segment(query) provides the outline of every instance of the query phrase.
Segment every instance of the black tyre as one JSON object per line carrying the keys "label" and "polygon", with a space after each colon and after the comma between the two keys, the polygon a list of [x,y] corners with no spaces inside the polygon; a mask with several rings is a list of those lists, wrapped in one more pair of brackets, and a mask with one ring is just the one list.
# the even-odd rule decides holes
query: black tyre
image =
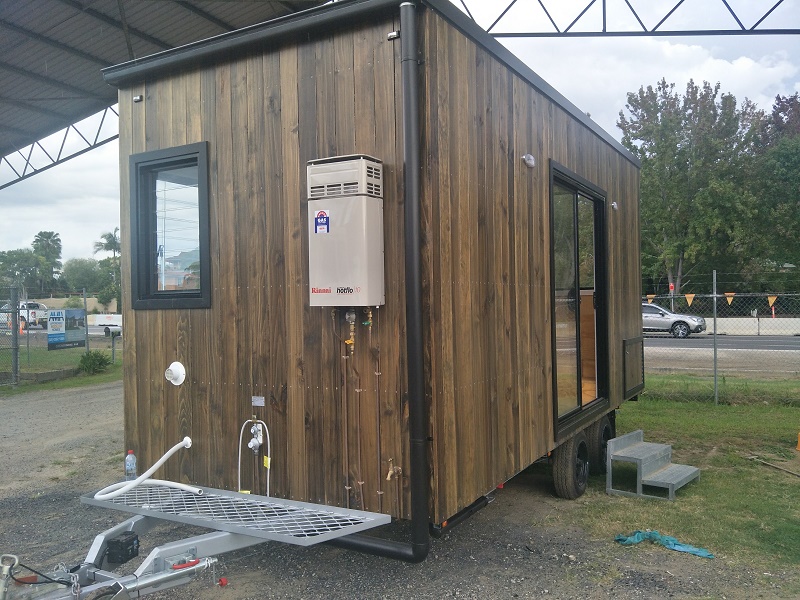
{"label": "black tyre", "polygon": [[556,448],[553,452],[553,463],[552,468],[555,491],[559,497],[567,499],[574,499],[579,497],[585,492],[589,474],[589,446],[584,432],[580,432],[573,437]]}
{"label": "black tyre", "polygon": [[689,327],[686,323],[682,322],[677,322],[672,326],[671,331],[673,337],[682,339],[688,337],[690,333]]}
{"label": "black tyre", "polygon": [[586,429],[589,454],[590,473],[595,474],[605,474],[607,471],[607,449],[608,441],[615,437],[615,427],[608,415],[606,415]]}

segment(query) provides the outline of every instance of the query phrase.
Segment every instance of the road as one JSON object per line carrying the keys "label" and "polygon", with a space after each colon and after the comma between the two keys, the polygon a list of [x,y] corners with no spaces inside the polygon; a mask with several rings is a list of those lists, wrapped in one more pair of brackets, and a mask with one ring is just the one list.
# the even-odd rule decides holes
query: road
{"label": "road", "polygon": [[[800,351],[800,336],[741,336],[719,335],[717,339],[717,349],[750,350]],[[645,333],[645,348],[666,348],[674,350],[705,348],[709,349],[713,348],[713,336],[704,334],[690,336],[683,339],[677,339],[668,334],[657,334]]]}

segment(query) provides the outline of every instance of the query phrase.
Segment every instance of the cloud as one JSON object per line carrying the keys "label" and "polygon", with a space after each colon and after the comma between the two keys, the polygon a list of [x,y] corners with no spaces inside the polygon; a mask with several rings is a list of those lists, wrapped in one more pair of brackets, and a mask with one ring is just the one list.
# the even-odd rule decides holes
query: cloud
{"label": "cloud", "polygon": [[[94,257],[93,246],[103,233],[108,232],[119,226],[120,205],[119,200],[118,145],[115,141],[0,191],[0,250],[29,248],[38,231],[54,231],[59,233],[62,243],[62,261],[77,257]],[[96,259],[105,258],[105,254],[97,254]]]}
{"label": "cloud", "polygon": [[532,40],[528,39],[503,40],[509,49],[583,111],[591,114],[593,119],[616,138],[621,135],[615,125],[618,113],[625,106],[627,93],[637,91],[641,86],[654,85],[663,77],[682,91],[691,78],[696,82],[720,83],[722,92],[734,94],[740,104],[746,97],[768,112],[777,94],[790,95],[798,90],[800,69],[797,53],[792,56],[784,50],[762,55],[750,40],[743,43],[742,51],[733,58],[726,58],[720,55],[730,52],[728,48],[713,48],[694,43],[677,42],[659,38],[614,38],[609,39]]}

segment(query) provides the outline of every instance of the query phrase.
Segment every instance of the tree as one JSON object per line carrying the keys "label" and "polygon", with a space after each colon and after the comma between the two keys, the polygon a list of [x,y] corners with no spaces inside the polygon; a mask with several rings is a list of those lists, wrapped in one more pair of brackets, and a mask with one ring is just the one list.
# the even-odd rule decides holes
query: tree
{"label": "tree", "polygon": [[99,267],[98,263],[95,259],[76,258],[65,261],[63,269],[63,277],[70,289],[77,291],[84,289],[89,293],[101,289],[102,285],[103,274]]}
{"label": "tree", "polygon": [[55,279],[55,271],[61,268],[62,264],[60,260],[62,252],[62,244],[59,234],[52,231],[41,231],[35,236],[32,246],[34,253],[44,259],[44,267],[40,273],[40,290],[43,296],[45,292],[45,287],[52,289]]}
{"label": "tree", "polygon": [[800,135],[800,93],[796,92],[793,96],[785,97],[778,95],[775,100],[770,118],[770,128],[771,140],[774,144],[780,137],[792,137]]}
{"label": "tree", "polygon": [[43,259],[35,254],[32,249],[16,249],[18,250],[0,251],[0,276],[11,285],[21,289],[21,298],[27,298],[27,288],[37,286],[40,271],[43,267]]}
{"label": "tree", "polygon": [[[108,258],[99,261],[98,266],[102,274],[103,287],[98,295],[98,299],[107,309],[112,299],[116,299],[117,303],[117,311],[121,311],[122,304],[121,299],[121,275],[120,262],[118,258]],[[108,298],[108,300],[100,300],[101,293],[104,298]]]}
{"label": "tree", "polygon": [[117,257],[121,252],[121,243],[119,235],[119,227],[115,227],[113,231],[101,234],[101,241],[95,242],[94,245],[94,253],[103,252],[112,252],[112,258],[116,261]]}
{"label": "tree", "polygon": [[763,115],[747,100],[739,110],[734,95],[720,93],[720,84],[713,86],[706,82],[700,87],[690,80],[682,97],[675,90],[675,85],[662,80],[654,87],[640,88],[638,93],[629,93],[625,111],[620,111],[618,125],[623,133],[622,143],[641,160],[642,272],[658,281],[663,277],[680,291],[688,274],[695,270],[739,267],[748,261],[751,249],[756,242],[750,234],[757,207],[753,198],[748,195],[744,183],[763,123]]}

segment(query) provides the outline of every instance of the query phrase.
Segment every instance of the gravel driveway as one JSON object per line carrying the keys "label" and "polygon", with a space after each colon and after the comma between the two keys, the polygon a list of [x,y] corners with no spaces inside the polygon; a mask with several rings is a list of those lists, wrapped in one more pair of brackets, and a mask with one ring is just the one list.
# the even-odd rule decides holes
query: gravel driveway
{"label": "gravel driveway", "polygon": [[[173,599],[318,598],[569,598],[780,598],[780,588],[764,589],[758,574],[730,566],[722,560],[708,560],[647,545],[625,548],[608,539],[592,539],[576,526],[544,527],[535,524],[557,520],[569,524],[574,503],[554,498],[547,468],[534,466],[496,492],[493,503],[443,537],[432,541],[431,555],[418,566],[323,546],[305,548],[269,543],[221,556],[219,564],[189,585],[150,596]],[[0,399],[0,553],[18,554],[22,562],[40,570],[51,570],[56,563],[77,564],[83,559],[95,534],[127,518],[124,513],[80,504],[78,497],[119,479],[123,470],[122,384],[105,384],[64,391],[28,393]],[[189,528],[167,523],[142,539],[142,555],[155,545],[198,532]],[[390,536],[404,539],[406,523],[390,525]],[[213,584],[222,576],[230,581],[225,588]]]}

